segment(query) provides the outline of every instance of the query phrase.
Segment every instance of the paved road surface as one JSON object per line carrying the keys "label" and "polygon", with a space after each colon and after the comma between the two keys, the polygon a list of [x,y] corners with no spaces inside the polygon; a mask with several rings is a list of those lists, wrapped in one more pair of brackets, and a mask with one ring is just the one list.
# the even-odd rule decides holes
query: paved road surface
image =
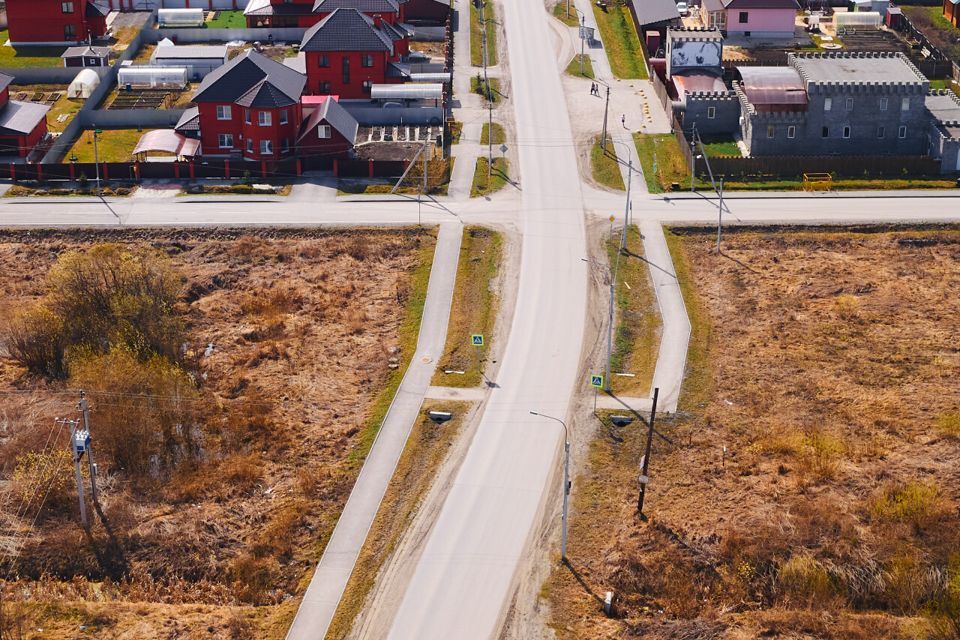
{"label": "paved road surface", "polygon": [[287,640],[320,640],[324,638],[359,554],[419,411],[445,343],[462,236],[462,225],[450,223],[440,227],[416,349],[399,388],[306,591],[293,624],[287,635]]}
{"label": "paved road surface", "polygon": [[550,479],[555,477],[563,433],[559,424],[528,415],[532,408],[565,419],[574,388],[584,330],[587,274],[581,258],[585,253],[584,211],[570,125],[553,56],[542,1],[512,0],[503,4],[517,130],[537,145],[524,145],[519,149],[521,198],[522,256],[517,306],[499,374],[475,437],[432,530],[391,627],[389,638],[408,640],[488,639],[496,633],[507,603],[516,570],[543,507]]}

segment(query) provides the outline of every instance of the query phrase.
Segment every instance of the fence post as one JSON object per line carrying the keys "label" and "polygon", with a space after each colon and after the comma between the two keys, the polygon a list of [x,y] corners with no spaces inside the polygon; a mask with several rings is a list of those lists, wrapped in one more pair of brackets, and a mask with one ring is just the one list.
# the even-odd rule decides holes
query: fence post
{"label": "fence post", "polygon": [[303,171],[302,170],[302,162],[300,158],[296,158],[296,174],[298,177],[302,176]]}
{"label": "fence post", "polygon": [[224,169],[225,177],[226,179],[230,179],[230,161],[228,157],[224,162]]}
{"label": "fence post", "polygon": [[40,162],[36,165],[37,167],[37,181],[42,183],[43,179],[43,166]]}
{"label": "fence post", "polygon": [[11,182],[16,182],[15,168],[15,164],[11,162],[10,165],[10,174]]}
{"label": "fence post", "polygon": [[374,161],[369,159],[368,164],[368,177],[372,179],[375,175],[375,168]]}
{"label": "fence post", "polygon": [[188,164],[189,176],[191,180],[194,180],[196,176],[195,175],[195,166],[194,162],[190,161]]}
{"label": "fence post", "polygon": [[104,181],[108,181],[110,179],[108,169],[107,162],[102,162],[104,163],[101,163],[103,167],[103,179]]}
{"label": "fence post", "polygon": [[71,181],[76,179],[76,167],[75,163],[71,162],[69,166],[69,173]]}
{"label": "fence post", "polygon": [[333,161],[333,176],[335,177],[339,177],[339,160],[335,158]]}
{"label": "fence post", "polygon": [[140,163],[139,161],[135,161],[133,166],[135,179],[138,183],[141,180],[140,175]]}
{"label": "fence post", "polygon": [[172,163],[174,164],[174,171],[175,179],[180,179],[180,161]]}
{"label": "fence post", "polygon": [[265,160],[261,160],[261,174],[262,178],[266,178],[267,176],[267,164]]}

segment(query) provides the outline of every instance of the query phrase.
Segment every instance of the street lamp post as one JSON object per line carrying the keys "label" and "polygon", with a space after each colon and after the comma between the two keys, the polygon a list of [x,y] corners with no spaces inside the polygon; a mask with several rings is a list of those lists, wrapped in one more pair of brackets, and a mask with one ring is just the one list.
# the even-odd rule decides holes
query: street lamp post
{"label": "street lamp post", "polygon": [[100,195],[100,175],[99,166],[98,143],[98,135],[103,131],[96,127],[93,132],[94,155],[95,159],[95,182],[97,195]]}
{"label": "street lamp post", "polygon": [[569,472],[569,459],[570,445],[567,427],[564,421],[555,417],[539,413],[535,411],[530,411],[530,415],[546,418],[560,423],[564,430],[564,456],[563,489],[562,524],[561,545],[561,561],[567,563],[567,557],[566,553],[567,545],[568,507],[570,489]]}

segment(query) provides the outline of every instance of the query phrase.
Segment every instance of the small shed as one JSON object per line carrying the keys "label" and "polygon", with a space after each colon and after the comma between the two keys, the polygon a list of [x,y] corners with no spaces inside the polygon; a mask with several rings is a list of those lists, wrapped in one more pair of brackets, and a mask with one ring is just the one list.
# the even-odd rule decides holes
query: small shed
{"label": "small shed", "polygon": [[68,47],[61,56],[65,68],[82,67],[104,67],[109,66],[109,59],[110,49],[106,47],[82,46]]}
{"label": "small shed", "polygon": [[68,97],[73,99],[78,98],[87,99],[100,83],[100,77],[92,68],[84,68],[79,72],[75,78],[70,84],[67,91]]}

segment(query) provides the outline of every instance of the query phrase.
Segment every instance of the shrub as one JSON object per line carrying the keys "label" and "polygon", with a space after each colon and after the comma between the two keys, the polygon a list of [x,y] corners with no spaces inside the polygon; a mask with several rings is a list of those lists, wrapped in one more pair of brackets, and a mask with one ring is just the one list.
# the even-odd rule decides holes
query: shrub
{"label": "shrub", "polygon": [[904,484],[892,484],[883,489],[873,502],[871,508],[873,515],[880,520],[908,523],[916,530],[921,530],[936,522],[945,514],[946,508],[945,500],[937,486],[933,484],[911,482]]}
{"label": "shrub", "polygon": [[30,452],[17,457],[13,477],[15,492],[22,509],[22,517],[31,518],[36,514],[44,515],[66,512],[76,502],[76,494],[73,489],[74,484],[73,463],[71,453],[62,447],[53,450],[38,452]]}
{"label": "shrub", "polygon": [[50,378],[62,378],[66,376],[64,356],[67,346],[63,319],[40,303],[15,315],[5,328],[7,350],[11,357],[34,374]]}
{"label": "shrub", "polygon": [[960,412],[949,412],[941,415],[937,421],[937,428],[945,436],[956,438],[960,438]]}
{"label": "shrub", "polygon": [[801,603],[808,606],[824,602],[834,594],[834,587],[827,571],[816,559],[806,553],[792,556],[780,569],[778,576],[778,581],[781,591],[788,600]]}

